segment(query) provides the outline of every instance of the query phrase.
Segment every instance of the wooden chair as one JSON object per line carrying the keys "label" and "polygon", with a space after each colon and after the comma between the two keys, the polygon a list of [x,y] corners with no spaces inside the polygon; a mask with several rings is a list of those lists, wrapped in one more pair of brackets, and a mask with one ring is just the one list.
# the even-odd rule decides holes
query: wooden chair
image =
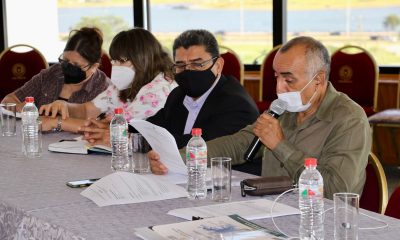
{"label": "wooden chair", "polygon": [[23,85],[23,84],[31,79],[34,75],[38,74],[41,70],[49,67],[48,63],[40,51],[33,47],[25,44],[17,44],[19,45],[14,45],[7,48],[0,54],[0,86],[1,84],[0,93],[0,99],[3,99],[7,94],[12,92]]}
{"label": "wooden chair", "polygon": [[391,195],[388,203],[386,208],[385,215],[399,219],[400,219],[400,187],[399,185]]}
{"label": "wooden chair", "polygon": [[244,66],[239,57],[238,54],[231,49],[225,46],[219,46],[220,51],[220,55],[224,60],[224,66],[222,72],[225,76],[229,76],[230,75],[235,77],[242,84],[240,85],[244,85]]}
{"label": "wooden chair", "polygon": [[281,45],[277,45],[267,54],[263,60],[261,67],[261,79],[259,87],[259,100],[256,104],[260,112],[261,113],[268,109],[273,100],[277,98],[276,90],[276,86],[275,75],[273,67],[273,61],[275,56],[279,49],[280,49]]}
{"label": "wooden chair", "polygon": [[378,67],[372,55],[366,50],[360,47],[348,45],[341,48],[332,54],[331,59],[331,70],[329,79],[333,85],[337,90],[347,94],[349,97],[362,106],[368,116],[374,114],[377,110],[378,82],[378,76],[379,72]]}
{"label": "wooden chair", "polygon": [[105,52],[104,51],[101,57],[101,60],[99,69],[105,73],[109,78],[111,78],[111,74],[112,68],[111,60],[107,53]]}
{"label": "wooden chair", "polygon": [[379,160],[374,153],[370,152],[368,162],[366,169],[366,180],[362,194],[360,200],[360,207],[371,211],[383,214],[385,211],[388,200],[388,190],[386,176],[383,168]]}

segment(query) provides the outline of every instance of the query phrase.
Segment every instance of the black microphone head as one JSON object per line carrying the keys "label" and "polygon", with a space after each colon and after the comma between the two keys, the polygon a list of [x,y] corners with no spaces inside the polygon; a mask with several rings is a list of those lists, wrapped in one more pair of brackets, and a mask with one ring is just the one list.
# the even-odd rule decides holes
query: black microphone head
{"label": "black microphone head", "polygon": [[269,111],[271,111],[279,115],[283,114],[286,110],[288,105],[286,101],[279,99],[275,99],[271,104]]}

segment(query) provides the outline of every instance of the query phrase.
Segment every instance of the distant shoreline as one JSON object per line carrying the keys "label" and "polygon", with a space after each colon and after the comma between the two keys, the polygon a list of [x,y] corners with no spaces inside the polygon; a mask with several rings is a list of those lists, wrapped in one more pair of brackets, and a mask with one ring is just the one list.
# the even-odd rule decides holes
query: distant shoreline
{"label": "distant shoreline", "polygon": [[[222,9],[226,10],[229,9],[231,10],[240,9],[240,6],[236,5],[233,5],[229,2],[222,0],[215,4],[200,4],[198,5],[187,3],[183,1],[169,1],[157,0],[152,2],[151,6],[170,6],[178,8],[187,9]],[[324,1],[314,0],[309,0],[308,5],[305,6],[304,2],[296,1],[290,5],[290,11],[322,10],[331,10],[344,9],[348,6],[343,1],[330,5],[324,4]],[[74,4],[74,5],[59,3],[58,6],[60,8],[89,8],[96,7],[100,8],[113,7],[128,7],[132,6],[131,1],[125,3],[123,2],[115,2],[111,3],[107,2],[103,3],[100,2],[96,3],[91,2],[87,3]],[[395,7],[400,7],[400,1],[396,0],[377,1],[370,3],[366,3],[360,0],[353,0],[350,9],[376,8]],[[264,4],[255,4],[251,1],[246,0],[246,4],[242,5],[244,10],[258,10],[262,11],[267,10],[272,10],[272,6],[269,7]]]}

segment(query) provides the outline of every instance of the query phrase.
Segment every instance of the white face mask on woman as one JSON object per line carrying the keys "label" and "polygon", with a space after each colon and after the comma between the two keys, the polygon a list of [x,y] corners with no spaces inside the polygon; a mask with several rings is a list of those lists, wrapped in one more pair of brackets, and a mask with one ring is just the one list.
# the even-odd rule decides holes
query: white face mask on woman
{"label": "white face mask on woman", "polygon": [[314,97],[316,93],[316,90],[310,99],[307,103],[303,105],[301,97],[301,93],[314,79],[317,74],[299,91],[296,91],[283,93],[277,94],[279,99],[283,100],[283,101],[287,102],[287,108],[286,110],[290,112],[302,112],[307,110],[311,106],[311,102]]}
{"label": "white face mask on woman", "polygon": [[133,81],[135,75],[135,71],[132,68],[124,66],[112,66],[111,78],[111,82],[115,85],[118,90],[124,90],[128,88]]}

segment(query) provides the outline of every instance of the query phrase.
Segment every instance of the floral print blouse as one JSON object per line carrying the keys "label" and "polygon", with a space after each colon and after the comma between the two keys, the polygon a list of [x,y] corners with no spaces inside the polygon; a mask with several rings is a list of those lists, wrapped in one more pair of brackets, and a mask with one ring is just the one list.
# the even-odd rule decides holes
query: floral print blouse
{"label": "floral print blouse", "polygon": [[128,122],[132,119],[145,119],[156,114],[159,110],[163,108],[169,94],[177,85],[176,81],[167,80],[161,72],[152,81],[141,88],[133,101],[123,102],[119,99],[119,90],[111,83],[109,87],[103,92],[99,94],[96,98],[92,100],[93,104],[102,112],[109,114],[113,114],[114,109],[118,107],[122,107],[124,112],[125,118]]}

